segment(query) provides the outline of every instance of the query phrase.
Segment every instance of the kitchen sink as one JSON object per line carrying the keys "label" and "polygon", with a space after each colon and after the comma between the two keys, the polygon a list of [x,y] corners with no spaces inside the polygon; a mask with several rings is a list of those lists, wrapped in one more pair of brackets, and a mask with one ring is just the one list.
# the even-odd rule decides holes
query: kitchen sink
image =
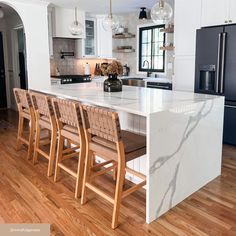
{"label": "kitchen sink", "polygon": [[124,79],[123,77],[122,81],[123,85],[131,86],[144,87],[145,87],[145,82],[143,78],[137,78],[133,77],[135,78],[130,78]]}

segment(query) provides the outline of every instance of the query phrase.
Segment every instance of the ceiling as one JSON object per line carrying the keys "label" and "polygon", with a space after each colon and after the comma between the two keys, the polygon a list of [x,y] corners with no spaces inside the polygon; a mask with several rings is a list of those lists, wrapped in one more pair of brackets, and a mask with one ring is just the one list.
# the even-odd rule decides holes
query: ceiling
{"label": "ceiling", "polygon": [[[109,0],[48,0],[52,3],[58,6],[70,8],[77,6],[86,12],[104,14],[102,13],[107,13],[109,9]],[[158,0],[112,0],[113,8],[113,12],[116,13],[134,12],[139,10],[140,7],[146,7],[147,9],[151,9],[154,4],[158,2]]]}

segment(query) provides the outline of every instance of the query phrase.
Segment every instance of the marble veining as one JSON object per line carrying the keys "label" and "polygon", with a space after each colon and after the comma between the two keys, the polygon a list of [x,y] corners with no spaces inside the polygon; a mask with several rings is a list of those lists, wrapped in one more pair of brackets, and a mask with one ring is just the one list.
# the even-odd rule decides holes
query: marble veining
{"label": "marble veining", "polygon": [[[158,169],[172,158],[176,157],[175,156],[180,150],[186,141],[194,131],[197,127],[200,121],[206,117],[211,111],[213,107],[214,103],[214,101],[210,101],[210,106],[207,111],[204,112],[205,107],[206,109],[207,102],[204,102],[201,108],[196,115],[192,116],[189,117],[188,122],[185,129],[183,133],[182,139],[181,139],[179,144],[174,152],[168,155],[157,158],[157,159],[151,167],[149,172],[151,175],[156,173],[154,172],[158,170]],[[171,195],[169,201],[169,208],[173,207],[172,201],[173,203],[173,198],[176,190],[176,186],[179,168],[180,164],[181,164],[181,160],[183,157],[182,155],[178,161],[173,177],[169,183],[168,187],[161,201],[161,203],[158,208],[156,213],[156,217],[158,216],[165,200],[166,200],[168,191],[171,191]]]}

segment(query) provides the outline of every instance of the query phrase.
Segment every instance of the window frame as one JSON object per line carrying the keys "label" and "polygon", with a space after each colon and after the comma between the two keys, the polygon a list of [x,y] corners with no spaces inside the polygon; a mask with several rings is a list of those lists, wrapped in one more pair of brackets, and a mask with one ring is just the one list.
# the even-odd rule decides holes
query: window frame
{"label": "window frame", "polygon": [[[139,48],[138,63],[139,71],[142,72],[158,72],[165,73],[166,61],[166,53],[164,49],[163,52],[163,68],[161,69],[156,69],[150,68],[152,69],[146,69],[142,68],[142,36],[142,32],[146,30],[152,30],[151,43],[151,61],[150,63],[152,68],[153,52],[153,29],[160,28],[165,28],[165,24],[159,24],[161,25],[156,25],[141,27],[139,29]],[[167,34],[163,33],[164,34],[163,36],[164,40],[163,42],[164,46],[166,42],[166,35]]]}

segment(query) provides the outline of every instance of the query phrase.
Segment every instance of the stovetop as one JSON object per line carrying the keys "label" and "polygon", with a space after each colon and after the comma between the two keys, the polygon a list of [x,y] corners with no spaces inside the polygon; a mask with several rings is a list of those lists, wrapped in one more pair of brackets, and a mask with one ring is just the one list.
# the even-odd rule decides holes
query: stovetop
{"label": "stovetop", "polygon": [[61,79],[61,84],[67,84],[80,83],[91,82],[91,76],[89,75],[78,75],[72,74],[74,75],[63,75],[55,76],[51,76],[52,78],[56,78]]}

